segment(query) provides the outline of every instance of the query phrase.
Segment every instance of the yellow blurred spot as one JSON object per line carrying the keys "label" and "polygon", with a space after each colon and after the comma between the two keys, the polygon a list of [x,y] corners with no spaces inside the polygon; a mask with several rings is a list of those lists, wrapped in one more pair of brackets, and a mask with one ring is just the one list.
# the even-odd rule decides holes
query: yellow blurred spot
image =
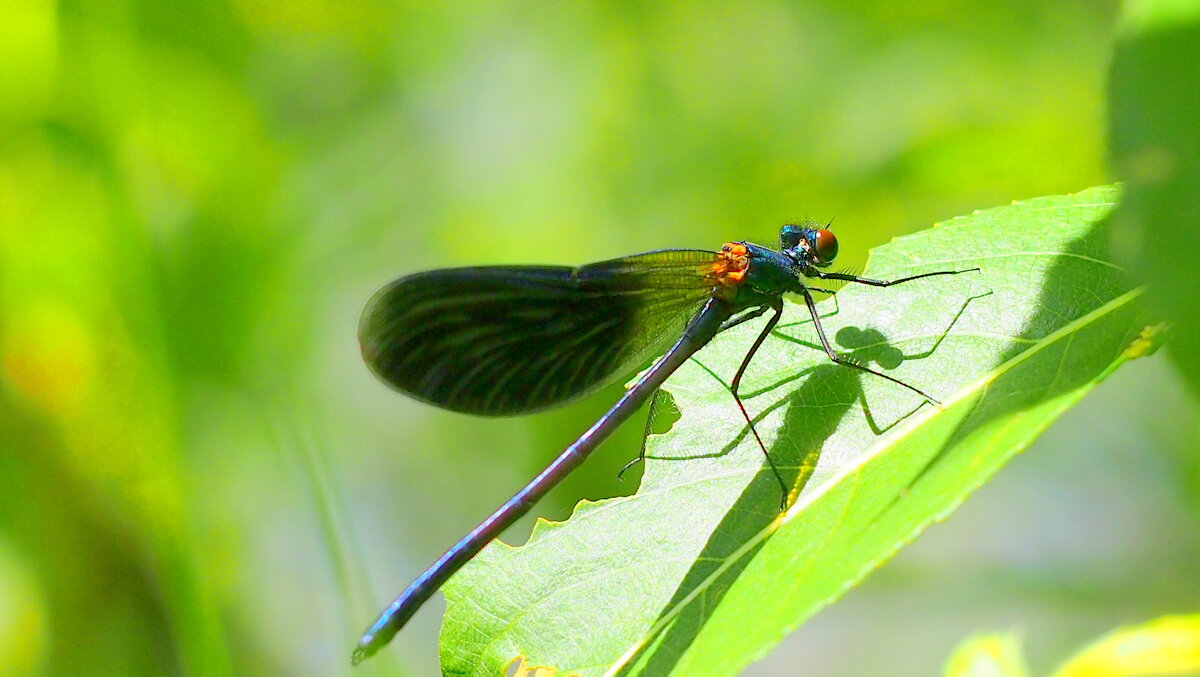
{"label": "yellow blurred spot", "polygon": [[1025,665],[1019,637],[1013,634],[990,634],[970,638],[957,647],[947,663],[944,673],[947,677],[1027,677],[1028,671]]}
{"label": "yellow blurred spot", "polygon": [[0,26],[0,117],[23,117],[37,114],[54,89],[58,60],[56,1],[52,0],[23,0],[6,4]]}
{"label": "yellow blurred spot", "polygon": [[1131,155],[1127,161],[1127,176],[1131,182],[1146,185],[1157,185],[1174,179],[1178,175],[1180,163],[1174,152],[1169,148],[1153,146],[1141,149]]}
{"label": "yellow blurred spot", "polygon": [[557,674],[557,670],[553,668],[541,666],[530,666],[526,661],[525,656],[519,656],[512,661],[507,666],[504,674],[508,677],[553,677]]}
{"label": "yellow blurred spot", "polygon": [[344,36],[363,43],[368,43],[384,35],[388,24],[385,7],[369,0],[235,0],[235,9],[249,25],[280,31],[304,34],[330,34]]}
{"label": "yellow blurred spot", "polygon": [[32,674],[45,642],[45,621],[40,594],[27,568],[4,543],[0,540],[0,637],[5,638],[0,643],[0,675]]}
{"label": "yellow blurred spot", "polygon": [[31,303],[3,318],[3,334],[0,338],[0,366],[5,382],[16,394],[50,414],[62,416],[78,409],[88,389],[94,369],[94,353],[91,340],[77,313],[71,307],[51,302]]}
{"label": "yellow blurred spot", "polygon": [[1161,323],[1144,327],[1136,338],[1126,348],[1123,355],[1123,359],[1130,360],[1150,355],[1157,351],[1162,342],[1163,334],[1170,327],[1165,323]]}
{"label": "yellow blurred spot", "polygon": [[1190,0],[1131,0],[1121,4],[1122,14],[1120,25],[1121,30],[1126,33],[1166,28],[1181,24],[1194,23],[1200,15],[1200,4]]}
{"label": "yellow blurred spot", "polygon": [[1168,675],[1200,675],[1200,615],[1166,616],[1144,624],[1116,629],[1073,657],[1055,673],[1053,677],[1164,677]]}

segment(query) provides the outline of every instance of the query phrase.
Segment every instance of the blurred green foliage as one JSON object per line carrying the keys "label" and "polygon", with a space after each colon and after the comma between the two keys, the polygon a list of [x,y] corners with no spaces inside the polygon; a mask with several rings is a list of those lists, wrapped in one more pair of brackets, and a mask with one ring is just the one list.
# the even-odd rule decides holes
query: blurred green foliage
{"label": "blurred green foliage", "polygon": [[[1170,675],[1192,675],[1200,673],[1200,615],[1180,615],[1159,618],[1145,623],[1117,628],[1089,644],[1066,660],[1052,673],[1052,677],[1152,677]],[[956,648],[945,668],[945,677],[1028,677],[1029,671],[1025,664],[1022,647],[1022,638],[1016,632],[971,637]]]}
{"label": "blurred green foliage", "polygon": [[[362,300],[388,278],[413,270],[460,263],[579,262],[664,246],[707,247],[731,238],[769,242],[785,219],[837,217],[846,261],[861,263],[869,246],[947,216],[1032,195],[1063,193],[1105,182],[1103,88],[1116,8],[1112,2],[750,3],[387,3],[368,0],[70,1],[24,0],[0,8],[0,633],[0,674],[329,674],[344,667],[346,650],[379,604],[537,468],[613,398],[610,392],[566,411],[509,421],[470,421],[394,397],[358,361],[353,329]],[[557,518],[577,499],[630,490],[612,478],[636,448],[640,427],[633,425],[538,509]],[[433,671],[435,609],[365,674],[389,673],[403,659],[417,675]],[[932,645],[922,665],[934,665],[946,651]]]}
{"label": "blurred green foliage", "polygon": [[1195,393],[1200,394],[1200,291],[1194,272],[1194,252],[1200,250],[1200,112],[1200,3],[1155,0],[1132,4],[1125,16],[1112,67],[1110,101],[1112,155],[1119,176],[1128,183],[1127,199],[1116,217],[1120,235],[1114,246],[1152,286],[1152,299],[1173,322],[1171,354],[1186,375]]}

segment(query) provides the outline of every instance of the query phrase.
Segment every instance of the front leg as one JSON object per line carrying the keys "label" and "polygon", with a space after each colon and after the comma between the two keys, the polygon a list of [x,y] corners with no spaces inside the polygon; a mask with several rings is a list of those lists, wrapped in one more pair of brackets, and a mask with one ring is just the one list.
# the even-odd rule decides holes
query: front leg
{"label": "front leg", "polygon": [[750,320],[757,318],[764,314],[771,306],[767,305],[763,305],[749,310],[740,316],[734,317],[727,320],[718,328],[718,333],[723,332]]}
{"label": "front leg", "polygon": [[955,275],[970,272],[977,272],[981,269],[977,267],[968,269],[951,271],[938,271],[920,274],[893,280],[882,280],[862,277],[847,273],[829,273],[814,269],[810,269],[811,275],[806,272],[806,276],[815,277],[822,279],[838,280],[852,282],[879,287],[886,287],[929,277],[945,275]]}
{"label": "front leg", "polygon": [[815,301],[807,288],[800,286],[800,292],[804,298],[808,309],[813,320],[813,324],[822,347],[831,361],[835,363],[869,373],[899,385],[919,395],[936,406],[941,406],[938,401],[923,391],[905,382],[861,364],[857,363],[838,354],[830,342],[820,321]]}

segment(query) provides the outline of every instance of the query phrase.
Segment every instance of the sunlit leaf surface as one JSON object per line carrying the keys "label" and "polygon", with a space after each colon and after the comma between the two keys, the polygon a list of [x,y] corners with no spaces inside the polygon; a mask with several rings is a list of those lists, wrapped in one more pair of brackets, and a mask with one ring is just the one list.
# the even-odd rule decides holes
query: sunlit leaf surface
{"label": "sunlit leaf surface", "polygon": [[492,675],[518,655],[569,674],[733,675],[959,503],[1122,360],[1145,347],[1137,338],[1146,325],[1137,289],[1107,256],[1104,218],[1118,198],[1115,189],[1099,188],[1068,196],[1042,198],[974,214],[898,240],[873,251],[867,274],[892,278],[929,270],[980,267],[982,272],[887,289],[850,286],[821,308],[841,350],[926,390],[945,403],[939,410],[889,382],[831,364],[811,344],[814,334],[801,306],[790,306],[787,322],[755,359],[743,391],[775,462],[800,490],[785,514],[778,513],[779,489],[720,380],[732,376],[758,326],[745,326],[722,335],[667,384],[683,415],[669,433],[651,439],[644,483],[635,496],[580,505],[568,523],[540,525],[523,548],[493,544],[447,586],[448,611],[442,635],[443,671],[453,675]]}

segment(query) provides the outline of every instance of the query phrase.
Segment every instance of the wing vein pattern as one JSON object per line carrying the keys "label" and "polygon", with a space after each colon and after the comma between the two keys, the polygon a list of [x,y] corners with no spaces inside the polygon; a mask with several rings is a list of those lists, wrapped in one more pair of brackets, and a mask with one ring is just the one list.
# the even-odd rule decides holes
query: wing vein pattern
{"label": "wing vein pattern", "polygon": [[710,273],[718,254],[701,250],[660,250],[574,268],[554,266],[500,266],[434,270],[398,279],[375,294],[364,309],[358,332],[364,359],[379,378],[401,392],[446,409],[485,416],[503,416],[529,413],[580,399],[646,363],[676,340],[712,292],[714,283]]}

